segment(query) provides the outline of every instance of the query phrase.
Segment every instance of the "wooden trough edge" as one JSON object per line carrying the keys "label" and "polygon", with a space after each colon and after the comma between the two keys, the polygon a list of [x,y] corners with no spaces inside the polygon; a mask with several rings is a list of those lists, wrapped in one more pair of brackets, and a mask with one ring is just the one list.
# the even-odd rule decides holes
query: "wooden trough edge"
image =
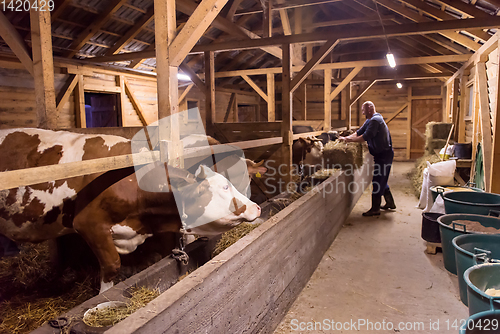
{"label": "wooden trough edge", "polygon": [[271,333],[277,326],[309,279],[326,251],[330,246],[356,203],[371,180],[373,165],[372,157],[366,154],[364,166],[353,173],[348,171],[337,173],[264,223],[241,240],[173,286],[143,308],[105,332],[109,334],[120,333],[197,333],[203,332],[218,333]]}

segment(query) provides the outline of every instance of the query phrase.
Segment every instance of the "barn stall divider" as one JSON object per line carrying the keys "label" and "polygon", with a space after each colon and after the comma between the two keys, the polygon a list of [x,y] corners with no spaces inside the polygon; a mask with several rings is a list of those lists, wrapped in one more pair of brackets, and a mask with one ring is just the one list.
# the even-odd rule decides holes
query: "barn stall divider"
{"label": "barn stall divider", "polygon": [[[333,241],[356,203],[371,180],[373,161],[371,155],[366,154],[363,167],[354,171],[339,171],[325,181],[269,219],[249,234],[171,287],[147,305],[113,327],[103,328],[91,328],[81,324],[77,329],[78,333],[192,333],[271,333],[279,323],[306,284],[322,257]],[[143,285],[153,288],[162,285],[170,285],[175,282],[178,271],[174,269],[174,275],[162,276],[165,271],[161,266],[178,267],[173,259],[166,258],[142,272],[117,285],[108,292],[93,298],[66,314],[70,317],[82,317],[85,310],[108,300],[123,300],[131,287]],[[54,329],[47,324],[32,332],[37,334],[54,333]],[[204,247],[200,243],[193,248],[200,247],[202,255]]]}

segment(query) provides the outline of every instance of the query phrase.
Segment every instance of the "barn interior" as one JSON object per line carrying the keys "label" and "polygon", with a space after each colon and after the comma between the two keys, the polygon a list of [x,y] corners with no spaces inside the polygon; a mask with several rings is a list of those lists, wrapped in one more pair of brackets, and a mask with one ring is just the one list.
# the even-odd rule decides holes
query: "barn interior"
{"label": "barn interior", "polygon": [[[499,90],[500,0],[50,0],[5,0],[0,15],[0,138],[3,142],[2,131],[17,128],[35,128],[78,133],[115,135],[130,139],[145,127],[152,130],[160,148],[154,155],[141,155],[142,163],[166,162],[182,169],[185,162],[181,138],[192,133],[203,133],[243,151],[247,159],[264,162],[269,172],[251,176],[252,199],[263,207],[288,191],[282,184],[297,184],[297,170],[293,163],[293,143],[302,138],[358,129],[365,121],[361,106],[371,100],[389,128],[395,158],[389,184],[394,187],[397,209],[372,218],[360,217],[370,204],[370,190],[363,188],[349,194],[339,192],[325,196],[319,192],[340,177],[355,183],[368,180],[373,161],[365,151],[364,167],[354,176],[336,169],[328,179],[269,219],[235,245],[192,273],[167,296],[162,293],[155,305],[109,329],[109,333],[153,332],[226,333],[245,332],[294,333],[294,319],[305,324],[326,319],[418,322],[426,320],[424,333],[432,332],[430,322],[440,321],[440,333],[459,331],[446,323],[468,318],[468,309],[460,299],[457,277],[445,268],[440,245],[421,239],[422,214],[409,177],[416,162],[440,161],[439,149],[453,143],[471,146],[470,157],[456,159],[455,185],[465,186],[472,183],[486,193],[500,194],[500,141],[496,134]],[[131,155],[0,172],[1,191],[134,166]],[[453,125],[441,134],[441,144],[429,150],[427,124],[435,122]],[[258,247],[266,249],[255,265],[251,258]],[[220,284],[201,288],[199,280]],[[51,329],[46,323],[36,333],[48,333]],[[233,277],[224,291],[222,280]],[[203,292],[204,300],[189,295]],[[387,55],[392,53],[395,65],[390,64]],[[168,120],[168,126],[158,126],[160,120]]]}

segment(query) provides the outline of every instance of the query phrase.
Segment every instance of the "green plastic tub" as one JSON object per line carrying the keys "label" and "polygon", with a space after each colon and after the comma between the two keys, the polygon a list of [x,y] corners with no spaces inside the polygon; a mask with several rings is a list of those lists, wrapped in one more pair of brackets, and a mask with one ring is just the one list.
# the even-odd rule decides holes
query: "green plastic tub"
{"label": "green plastic tub", "polygon": [[494,297],[486,294],[485,291],[490,288],[500,289],[500,263],[489,263],[472,266],[464,272],[464,279],[467,285],[469,316],[486,311],[500,310],[500,296]]}
{"label": "green plastic tub", "polygon": [[463,275],[466,270],[471,267],[478,264],[500,260],[500,235],[494,234],[487,234],[475,233],[473,234],[467,234],[455,237],[452,241],[455,251],[456,264],[460,295],[461,301],[466,305],[468,304],[467,297],[467,285],[464,280]]}
{"label": "green plastic tub", "polygon": [[484,190],[477,188],[472,187],[454,186],[432,186],[430,188],[432,196],[433,201],[434,203],[436,199],[439,194],[442,193],[450,191],[455,192],[461,191],[466,192],[484,192]]}
{"label": "green plastic tub", "polygon": [[452,242],[454,238],[461,235],[475,233],[467,231],[465,225],[454,223],[454,221],[461,220],[466,220],[477,221],[485,227],[491,227],[500,228],[500,219],[496,217],[492,217],[480,215],[468,214],[446,214],[438,218],[443,256],[444,265],[447,270],[453,274],[457,274],[455,251]]}
{"label": "green plastic tub", "polygon": [[446,215],[447,214],[462,213],[485,215],[490,214],[490,210],[500,211],[500,195],[483,192],[447,192],[443,194]]}
{"label": "green plastic tub", "polygon": [[500,310],[494,310],[492,311],[488,311],[477,313],[469,317],[465,323],[460,323],[460,330],[459,334],[481,334],[490,333],[492,334],[500,332]]}

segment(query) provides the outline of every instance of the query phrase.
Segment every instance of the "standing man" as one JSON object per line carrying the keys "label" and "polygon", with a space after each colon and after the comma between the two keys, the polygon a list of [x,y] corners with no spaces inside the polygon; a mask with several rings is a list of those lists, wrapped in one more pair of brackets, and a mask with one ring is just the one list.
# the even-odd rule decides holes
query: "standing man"
{"label": "standing man", "polygon": [[[374,103],[370,101],[366,101],[362,106],[362,113],[366,116],[366,120],[362,127],[356,132],[349,136],[339,138],[339,140],[347,142],[361,142],[366,141],[368,144],[369,152],[374,156],[374,173],[372,181],[372,205],[371,209],[363,214],[363,216],[373,216],[380,215],[380,209],[388,210],[389,209],[396,209],[393,197],[387,184],[393,160],[394,154],[390,132],[382,116],[376,112]],[[381,198],[383,194],[386,202],[385,206],[381,207]]]}

